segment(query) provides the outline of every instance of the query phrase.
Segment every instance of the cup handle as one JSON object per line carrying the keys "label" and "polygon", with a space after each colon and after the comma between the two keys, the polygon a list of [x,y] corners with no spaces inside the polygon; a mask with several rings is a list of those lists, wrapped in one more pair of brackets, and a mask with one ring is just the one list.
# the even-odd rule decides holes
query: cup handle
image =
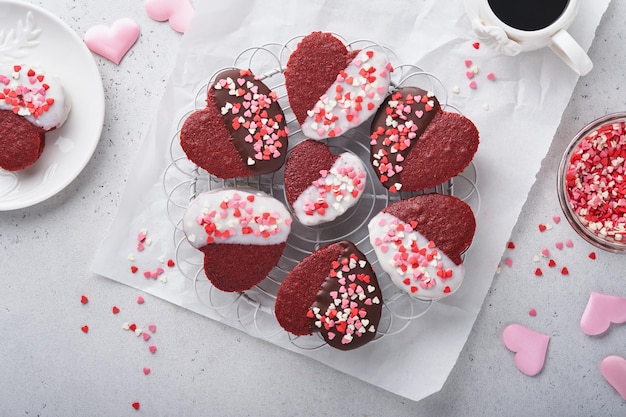
{"label": "cup handle", "polygon": [[580,75],[583,76],[590,72],[593,67],[593,63],[587,54],[566,30],[561,30],[552,36],[552,41],[550,48],[566,63],[575,71]]}

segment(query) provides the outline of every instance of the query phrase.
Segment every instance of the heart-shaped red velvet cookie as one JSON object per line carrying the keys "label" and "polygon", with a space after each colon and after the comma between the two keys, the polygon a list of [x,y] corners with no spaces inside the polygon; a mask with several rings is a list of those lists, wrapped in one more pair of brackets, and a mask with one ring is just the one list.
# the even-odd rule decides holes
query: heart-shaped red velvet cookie
{"label": "heart-shaped red velvet cookie", "polygon": [[209,88],[206,108],[193,112],[185,121],[180,133],[180,142],[182,148],[190,160],[216,177],[224,178],[248,177],[277,171],[283,164],[286,156],[288,133],[283,112],[279,104],[277,95],[248,70],[230,69],[219,73]]}
{"label": "heart-shaped red velvet cookie", "polygon": [[289,58],[285,72],[286,87],[290,105],[306,137],[313,139],[320,139],[338,136],[359,125],[373,115],[388,93],[392,68],[386,55],[378,48],[368,48],[357,51],[351,51],[337,38],[330,33],[314,32],[303,38]]}
{"label": "heart-shaped red velvet cookie", "polygon": [[375,338],[382,311],[382,295],[376,276],[365,256],[350,241],[340,241],[317,250],[300,262],[288,275],[279,288],[275,305],[275,315],[280,325],[290,333],[301,336],[319,332],[330,346],[343,350],[350,350],[364,345]]}
{"label": "heart-shaped red velvet cookie", "polygon": [[417,299],[434,300],[447,296],[459,288],[463,281],[464,271],[461,254],[471,245],[476,225],[475,218],[470,207],[461,200],[453,196],[438,194],[424,194],[395,202],[374,216],[368,225],[371,243],[378,258],[381,267],[398,287]]}
{"label": "heart-shaped red velvet cookie", "polygon": [[382,104],[374,118],[371,128],[371,163],[382,184],[391,191],[419,191],[437,186],[462,172],[471,162],[478,148],[479,142],[479,133],[472,121],[457,113],[442,111],[436,97],[431,93],[416,87],[402,87],[389,95]]}
{"label": "heart-shaped red velvet cookie", "polygon": [[312,140],[305,140],[294,147],[289,154],[284,171],[284,182],[287,200],[297,218],[304,225],[315,225],[331,221],[344,213],[358,202],[364,190],[367,175],[361,159],[348,151],[334,156],[326,144]]}
{"label": "heart-shaped red velvet cookie", "polygon": [[286,241],[291,229],[291,217],[285,206],[279,201],[260,191],[255,193],[233,189],[219,189],[200,194],[188,207],[183,217],[183,230],[190,244],[204,253],[204,269],[207,277],[216,288],[228,292],[236,292],[248,290],[263,280],[278,262],[286,245]]}

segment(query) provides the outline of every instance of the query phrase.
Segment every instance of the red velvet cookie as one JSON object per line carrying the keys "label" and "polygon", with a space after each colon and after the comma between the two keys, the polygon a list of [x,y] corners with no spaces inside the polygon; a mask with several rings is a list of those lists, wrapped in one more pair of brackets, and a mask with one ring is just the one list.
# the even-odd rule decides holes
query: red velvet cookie
{"label": "red velvet cookie", "polygon": [[436,97],[431,93],[416,87],[402,87],[388,96],[374,117],[371,128],[371,163],[382,184],[391,191],[416,191],[428,189],[439,185],[462,172],[471,162],[478,148],[479,142],[479,132],[471,121],[460,114],[442,111]]}
{"label": "red velvet cookie", "polygon": [[286,241],[291,229],[291,216],[282,203],[262,192],[250,192],[233,189],[219,189],[200,194],[188,207],[183,217],[183,230],[190,244],[204,253],[204,270],[207,277],[216,288],[228,292],[238,292],[248,290],[263,280],[278,262],[286,245]]}
{"label": "red velvet cookie", "polygon": [[8,110],[0,110],[0,168],[10,171],[17,171],[25,168],[33,164],[40,156],[44,148],[45,140],[45,131],[31,123],[23,117],[16,114]]}
{"label": "red velvet cookie", "polygon": [[19,64],[6,67],[0,64],[0,168],[11,171],[21,170],[33,164],[40,156],[43,151],[45,142],[45,132],[53,130],[62,125],[67,118],[70,111],[71,105],[69,98],[60,82],[54,77],[46,74],[37,67]]}
{"label": "red velvet cookie", "polygon": [[313,32],[302,39],[294,52],[290,55],[285,72],[286,86],[290,105],[306,137],[313,139],[320,139],[338,136],[359,125],[373,115],[388,93],[392,68],[386,55],[379,49],[369,48],[358,51],[349,51],[341,41],[330,33]]}
{"label": "red velvet cookie", "polygon": [[417,299],[436,300],[451,294],[460,287],[464,277],[464,269],[461,255],[471,244],[476,226],[475,217],[470,207],[461,200],[453,196],[437,194],[425,194],[398,201],[389,206],[373,217],[368,226],[370,234],[370,241],[378,258],[381,267],[398,287]]}
{"label": "red velvet cookie", "polygon": [[288,275],[279,288],[275,306],[275,315],[280,325],[287,331],[295,335],[310,335],[314,332],[319,332],[330,346],[343,350],[350,350],[364,345],[375,337],[382,312],[382,294],[375,274],[366,258],[351,242],[342,241],[327,246],[314,252],[299,263]]}
{"label": "red velvet cookie", "polygon": [[206,108],[194,112],[184,122],[180,134],[181,147],[191,161],[216,177],[225,178],[248,177],[277,171],[283,164],[286,156],[288,133],[283,112],[279,104],[277,95],[248,70],[230,69],[222,72],[216,76],[208,91]]}
{"label": "red velvet cookie", "polygon": [[305,225],[315,225],[331,221],[344,213],[351,207],[356,204],[361,196],[365,186],[367,174],[362,162],[358,157],[348,152],[334,155],[326,144],[309,139],[298,144],[291,150],[286,163],[284,173],[284,182],[287,200],[297,218]]}

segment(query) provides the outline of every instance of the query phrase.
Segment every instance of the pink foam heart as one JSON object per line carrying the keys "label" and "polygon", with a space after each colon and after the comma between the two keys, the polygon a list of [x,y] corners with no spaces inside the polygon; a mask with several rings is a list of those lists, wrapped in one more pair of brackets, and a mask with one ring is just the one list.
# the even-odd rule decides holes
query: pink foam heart
{"label": "pink foam heart", "polygon": [[186,30],[190,21],[194,14],[194,10],[189,0],[146,0],[145,7],[147,14],[153,19],[157,21],[169,21],[170,26],[176,31],[183,34]]}
{"label": "pink foam heart", "polygon": [[603,376],[616,391],[620,394],[622,398],[626,400],[626,359],[618,356],[608,356],[601,361],[600,370]]}
{"label": "pink foam heart", "polygon": [[599,335],[607,330],[612,322],[617,324],[626,322],[626,298],[602,294],[595,292],[591,292],[587,305],[582,315],[580,325],[584,333],[588,335]]}
{"label": "pink foam heart", "polygon": [[117,20],[109,27],[105,25],[97,25],[88,29],[84,36],[84,40],[87,46],[92,52],[96,53],[113,62],[119,64],[122,59],[138,39],[140,31],[139,26],[135,21],[129,18],[122,18]]}
{"label": "pink foam heart", "polygon": [[526,375],[531,376],[537,375],[542,369],[544,365],[550,336],[540,333],[518,324],[511,324],[504,329],[503,336],[503,340],[506,347],[515,353],[515,362],[518,369]]}

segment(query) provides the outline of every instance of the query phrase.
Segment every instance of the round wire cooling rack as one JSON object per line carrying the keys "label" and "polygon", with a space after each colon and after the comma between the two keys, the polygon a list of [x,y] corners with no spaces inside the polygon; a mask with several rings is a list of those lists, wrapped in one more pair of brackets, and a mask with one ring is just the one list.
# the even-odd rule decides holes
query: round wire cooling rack
{"label": "round wire cooling rack", "polygon": [[[254,177],[225,180],[214,177],[188,160],[180,146],[179,135],[185,119],[194,111],[205,107],[206,93],[217,74],[227,68],[222,68],[211,75],[207,82],[198,89],[193,108],[179,120],[176,133],[172,136],[169,151],[170,161],[163,174],[163,188],[167,198],[167,214],[174,228],[175,259],[178,269],[185,278],[191,281],[198,301],[218,315],[227,323],[240,327],[249,334],[269,340],[283,338],[301,350],[316,350],[324,347],[326,343],[318,333],[311,336],[293,336],[281,328],[274,315],[274,306],[277,290],[286,276],[302,259],[323,246],[342,240],[350,240],[364,253],[376,272],[383,295],[383,311],[376,338],[372,342],[401,332],[428,312],[434,302],[417,300],[395,286],[378,265],[378,260],[369,241],[367,224],[374,215],[393,202],[419,194],[432,192],[454,195],[469,204],[476,215],[480,209],[480,197],[477,185],[477,171],[473,163],[461,174],[435,188],[415,193],[391,193],[380,184],[369,161],[369,123],[365,123],[341,136],[325,141],[334,154],[349,152],[364,160],[369,179],[358,203],[332,222],[316,226],[303,226],[295,216],[285,250],[277,265],[261,283],[246,292],[227,293],[214,288],[204,274],[203,254],[188,243],[182,229],[182,217],[188,205],[199,193],[209,190],[230,187],[263,191],[289,206],[286,202],[282,168],[274,173]],[[248,68],[273,91],[277,93],[279,103],[284,111],[289,132],[289,151],[305,138],[289,105],[283,73],[289,55],[302,37],[295,37],[283,44],[273,43],[244,50],[235,59],[231,68]],[[435,92],[443,110],[461,112],[447,103],[447,92],[442,82],[435,76],[414,65],[400,63],[394,52],[371,41],[361,40],[346,43],[348,48],[380,48],[389,56],[394,68],[391,89],[407,85],[413,85]]]}

